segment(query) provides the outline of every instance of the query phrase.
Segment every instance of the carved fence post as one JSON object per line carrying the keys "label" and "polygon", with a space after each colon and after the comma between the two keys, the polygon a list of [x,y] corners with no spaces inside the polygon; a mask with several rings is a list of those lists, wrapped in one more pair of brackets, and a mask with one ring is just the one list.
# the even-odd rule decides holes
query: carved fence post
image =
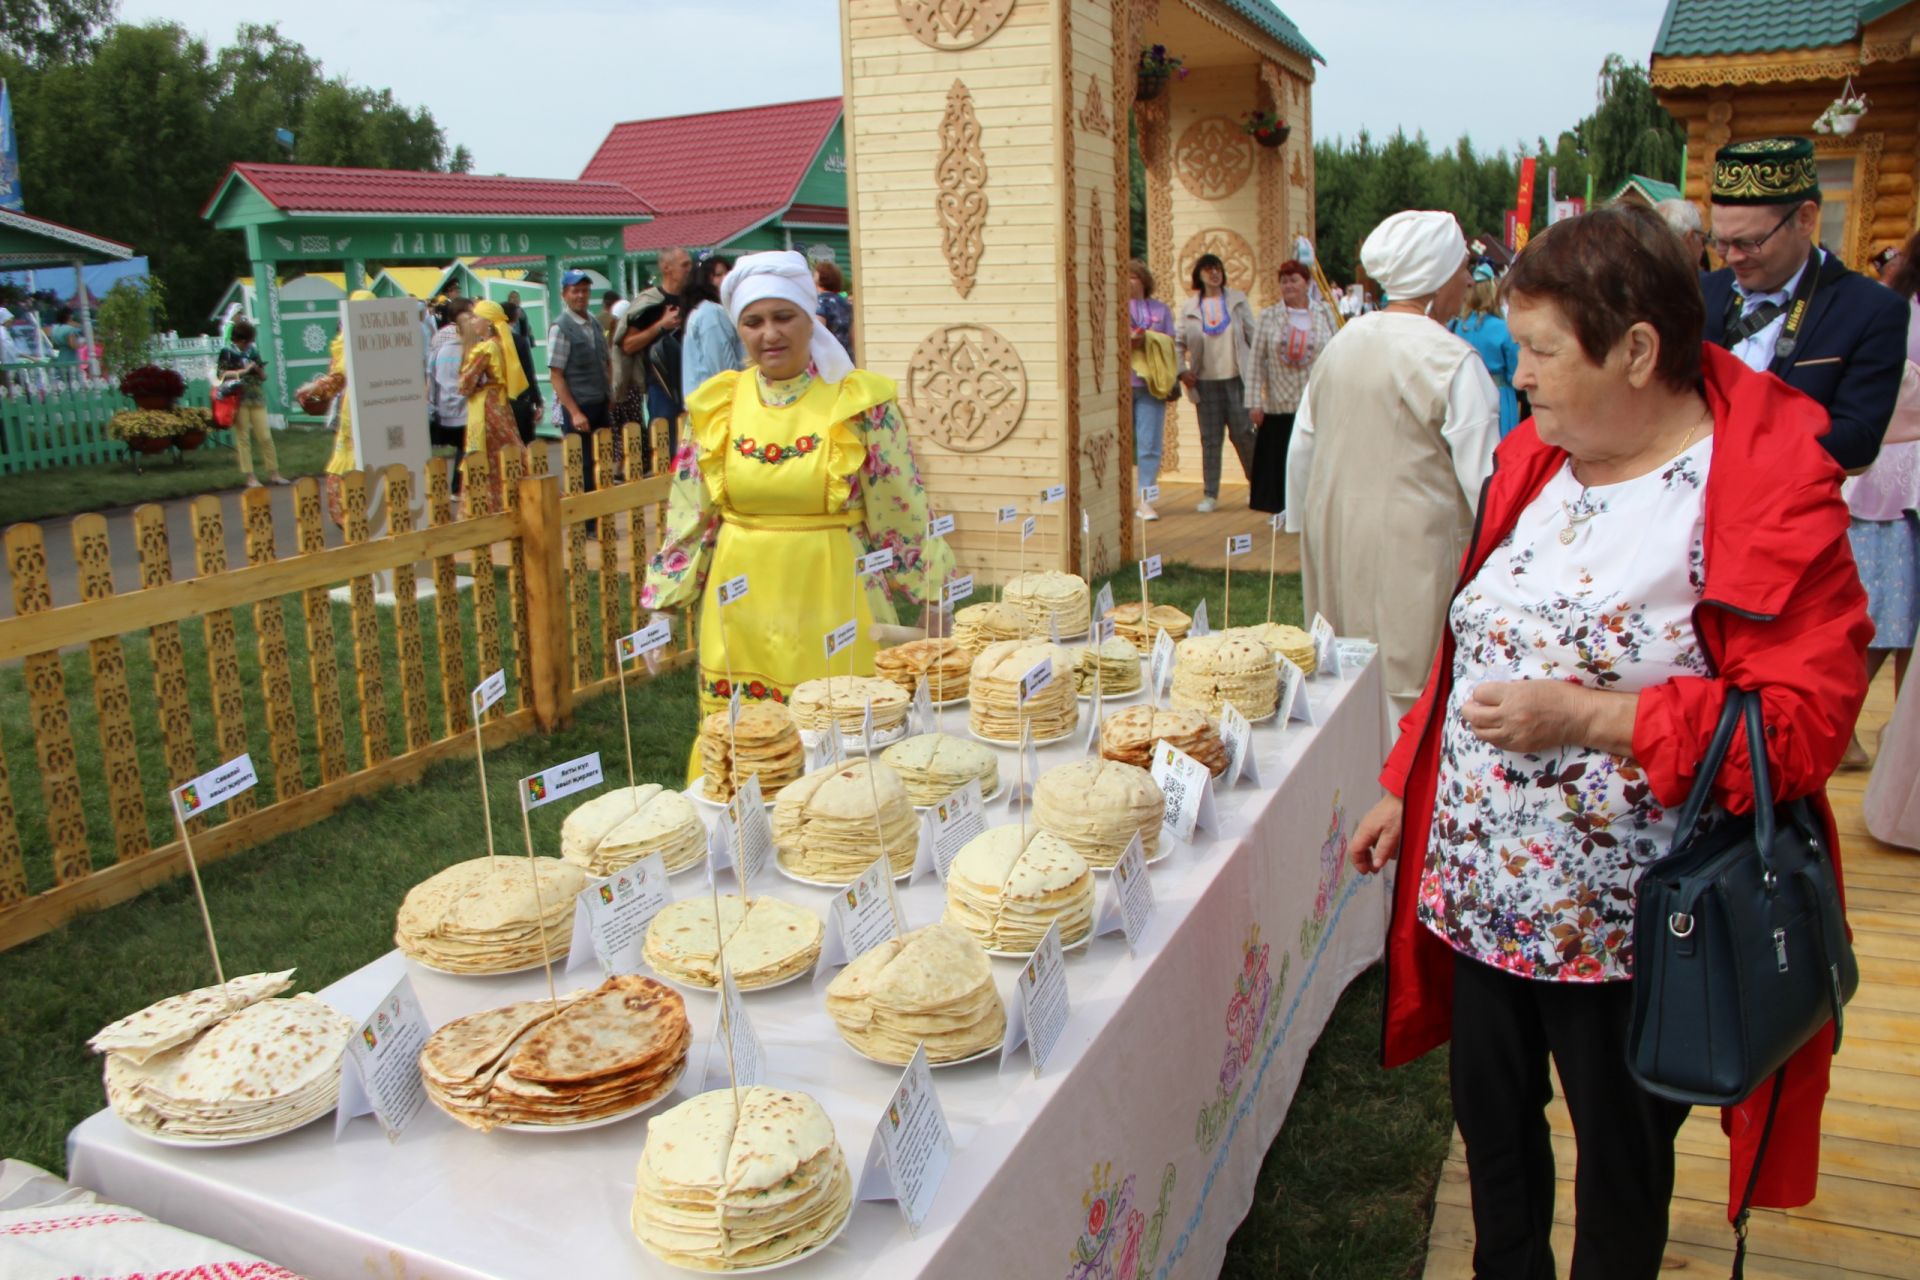
{"label": "carved fence post", "polygon": [[571,719],[573,694],[572,649],[569,624],[570,610],[566,581],[559,483],[555,477],[535,477],[520,482],[520,508],[525,524],[525,584],[531,676],[531,699],[540,728],[551,731]]}

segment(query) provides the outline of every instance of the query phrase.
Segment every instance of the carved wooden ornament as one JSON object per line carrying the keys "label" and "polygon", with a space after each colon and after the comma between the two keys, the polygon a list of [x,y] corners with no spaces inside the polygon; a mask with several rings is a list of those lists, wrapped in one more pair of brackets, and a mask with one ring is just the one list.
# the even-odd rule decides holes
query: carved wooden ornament
{"label": "carved wooden ornament", "polygon": [[1107,284],[1112,267],[1106,260],[1101,192],[1096,188],[1091,194],[1089,220],[1089,280],[1090,310],[1089,314],[1093,384],[1096,391],[1103,391],[1103,377],[1107,356],[1109,314]]}
{"label": "carved wooden ornament", "polygon": [[998,332],[985,326],[951,325],[936,329],[919,344],[910,363],[901,402],[917,427],[940,444],[955,451],[976,452],[992,448],[1012,435],[1024,411],[1028,379],[1016,351]]}
{"label": "carved wooden ornament", "polygon": [[1223,200],[1241,189],[1251,176],[1255,154],[1254,143],[1240,127],[1224,116],[1209,116],[1197,120],[1183,131],[1175,148],[1174,168],[1183,186],[1198,199]]}
{"label": "carved wooden ornament", "polygon": [[1203,254],[1211,252],[1222,260],[1228,285],[1246,292],[1255,281],[1256,261],[1254,251],[1245,238],[1230,228],[1210,227],[1195,233],[1186,243],[1180,252],[1178,282],[1182,288],[1190,281],[1195,261]]}
{"label": "carved wooden ornament", "polygon": [[1014,8],[1015,0],[897,0],[898,12],[911,33],[923,43],[935,49],[951,51],[973,47],[988,39],[1002,26]]}
{"label": "carved wooden ornament", "polygon": [[1111,120],[1106,107],[1098,73],[1089,76],[1088,86],[1085,102],[1079,115],[1080,126],[1091,133],[1103,136],[1110,134]]}
{"label": "carved wooden ornament", "polygon": [[986,191],[987,170],[981,145],[981,131],[969,90],[956,78],[948,92],[946,108],[940,126],[940,145],[936,165],[936,209],[942,230],[942,246],[956,290],[964,299],[973,288],[983,247],[983,232],[988,206]]}

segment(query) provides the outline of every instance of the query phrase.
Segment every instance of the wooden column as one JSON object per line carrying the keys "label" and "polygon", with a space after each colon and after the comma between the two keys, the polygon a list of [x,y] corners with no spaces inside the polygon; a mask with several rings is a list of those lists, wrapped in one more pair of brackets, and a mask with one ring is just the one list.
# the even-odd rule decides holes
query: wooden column
{"label": "wooden column", "polygon": [[531,672],[531,699],[539,726],[549,731],[570,721],[573,695],[572,662],[559,484],[558,478],[548,476],[523,480],[520,484],[520,510],[525,523],[524,546],[527,625]]}

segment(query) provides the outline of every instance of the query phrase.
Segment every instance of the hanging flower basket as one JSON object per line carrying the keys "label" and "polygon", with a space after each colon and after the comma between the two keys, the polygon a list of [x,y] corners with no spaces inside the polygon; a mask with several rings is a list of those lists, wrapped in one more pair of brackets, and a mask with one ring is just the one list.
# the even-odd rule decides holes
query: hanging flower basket
{"label": "hanging flower basket", "polygon": [[1149,101],[1158,97],[1165,89],[1170,79],[1177,77],[1184,79],[1188,73],[1182,58],[1167,51],[1164,45],[1158,44],[1142,49],[1138,58],[1135,101]]}
{"label": "hanging flower basket", "polygon": [[1850,76],[1840,96],[1827,106],[1813,124],[1812,129],[1817,133],[1844,136],[1853,134],[1868,108],[1868,102],[1865,94],[1855,94]]}
{"label": "hanging flower basket", "polygon": [[1152,74],[1142,71],[1137,77],[1134,96],[1136,102],[1145,102],[1158,98],[1164,91],[1170,77],[1164,73]]}
{"label": "hanging flower basket", "polygon": [[1269,148],[1277,148],[1284,145],[1290,135],[1290,125],[1275,112],[1264,110],[1244,112],[1241,129],[1259,145]]}

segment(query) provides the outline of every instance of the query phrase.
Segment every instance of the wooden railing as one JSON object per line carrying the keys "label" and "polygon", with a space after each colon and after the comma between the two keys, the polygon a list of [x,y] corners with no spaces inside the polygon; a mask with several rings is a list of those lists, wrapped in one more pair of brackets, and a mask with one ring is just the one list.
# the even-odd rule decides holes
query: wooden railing
{"label": "wooden railing", "polygon": [[[0,476],[68,466],[94,464],[127,458],[127,446],[107,433],[108,422],[115,413],[133,406],[113,380],[89,378],[70,366],[0,365]],[[209,384],[203,379],[190,380],[181,403],[205,407],[209,402]]]}
{"label": "wooden railing", "polygon": [[[174,582],[165,509],[144,505],[132,517],[142,576],[138,590],[114,590],[107,520],[87,514],[71,524],[80,602],[52,606],[43,530],[21,523],[4,534],[16,616],[0,621],[0,662],[21,661],[33,736],[33,762],[0,760],[0,951],[32,938],[81,912],[125,900],[186,868],[167,799],[172,786],[246,750],[252,752],[262,784],[228,803],[221,822],[193,827],[195,857],[209,862],[318,820],[355,797],[416,780],[431,762],[472,749],[469,688],[497,668],[508,671],[509,696],[486,713],[480,731],[490,745],[567,723],[576,697],[613,687],[616,637],[646,623],[639,602],[647,557],[664,532],[671,475],[640,476],[640,426],[623,428],[624,461],[616,472],[612,432],[596,432],[597,492],[583,493],[580,436],[566,437],[563,475],[549,476],[546,447],[499,455],[501,508],[455,519],[448,459],[428,464],[424,528],[414,528],[412,476],[399,466],[385,474],[388,531],[369,537],[369,476],[342,476],[343,546],[325,548],[321,484],[305,477],[293,486],[296,554],[277,559],[271,490],[247,490],[239,498],[247,564],[229,566],[222,500],[204,495],[191,505],[197,577]],[[484,453],[465,459],[468,507],[487,508],[493,480]],[[691,629],[676,619],[676,646],[662,672],[692,662]],[[99,743],[98,764],[76,752],[77,721],[90,721]],[[426,563],[434,591],[425,624],[416,565]],[[392,573],[392,608],[377,605],[373,574]],[[469,605],[456,586],[457,561],[473,575]],[[151,670],[150,682],[129,680],[129,657]],[[504,543],[505,609],[495,580]],[[91,685],[91,698],[69,698],[69,683]],[[655,457],[665,460],[664,424],[656,425]],[[598,565],[589,566],[588,540],[598,542]],[[62,655],[85,645],[86,663]],[[25,793],[37,772],[38,805]]]}

